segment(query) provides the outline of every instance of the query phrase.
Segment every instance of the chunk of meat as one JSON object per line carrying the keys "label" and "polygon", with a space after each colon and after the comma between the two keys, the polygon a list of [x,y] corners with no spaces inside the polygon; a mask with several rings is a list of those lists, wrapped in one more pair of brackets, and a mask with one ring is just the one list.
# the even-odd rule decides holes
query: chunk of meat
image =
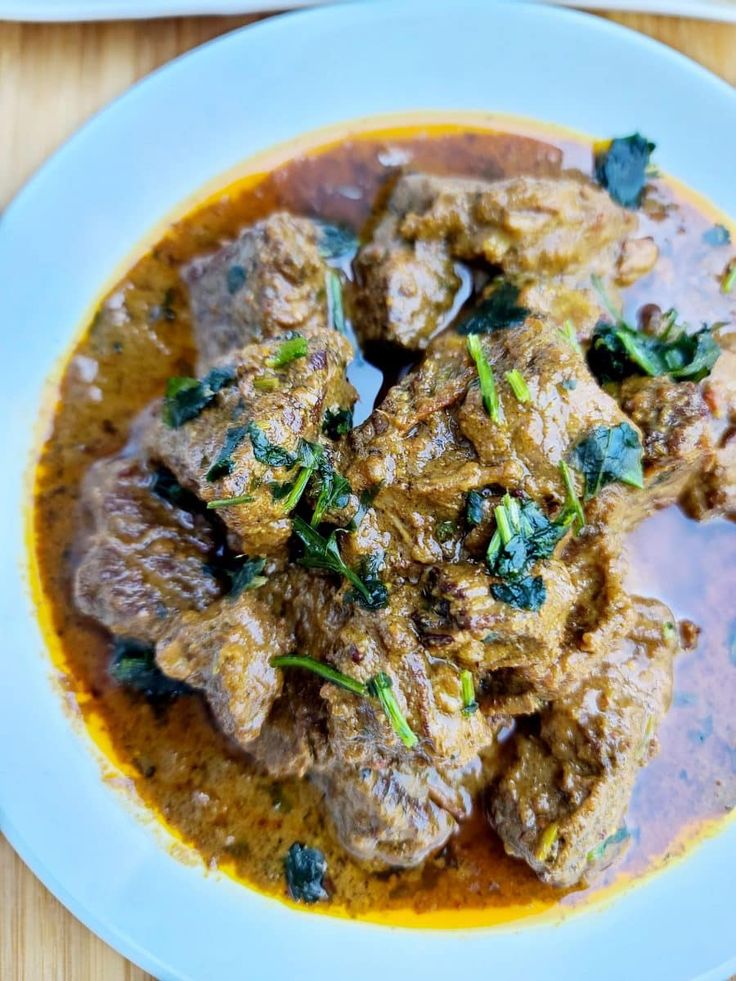
{"label": "chunk of meat", "polygon": [[637,600],[637,621],[629,636],[595,674],[567,696],[552,703],[540,716],[538,733],[521,731],[513,738],[512,761],[491,793],[489,816],[508,853],[524,859],[545,882],[565,888],[577,883],[609,857],[608,848],[618,837],[639,767],[645,763],[656,747],[654,736],[671,700],[673,658],[680,646],[671,611],[656,601]]}
{"label": "chunk of meat", "polygon": [[246,591],[235,597],[224,597],[202,613],[184,612],[172,623],[156,645],[156,663],[165,674],[203,691],[220,728],[246,750],[258,735],[282,687],[282,676],[270,663],[273,656],[286,653],[293,645],[293,639],[283,625],[255,593]]}
{"label": "chunk of meat", "polygon": [[[161,405],[154,405],[150,425],[141,436],[149,455],[170,469],[184,486],[205,502],[245,495],[251,499],[239,505],[219,508],[218,513],[228,528],[234,550],[250,554],[272,555],[280,550],[291,536],[291,522],[282,500],[272,494],[272,485],[294,480],[296,464],[280,465],[257,458],[253,438],[253,425],[269,444],[293,456],[302,440],[319,441],[325,409],[333,405],[350,406],[356,397],[343,372],[353,352],[347,340],[337,332],[325,330],[309,335],[307,356],[295,359],[278,371],[268,369],[265,362],[275,355],[281,343],[278,339],[242,348],[232,359],[237,371],[236,383],[222,388],[212,403],[194,418],[173,429],[161,417]],[[274,376],[277,388],[264,390],[257,379]]]}
{"label": "chunk of meat", "polygon": [[194,329],[200,357],[199,370],[203,373],[222,357],[248,344],[294,330],[307,334],[327,327],[328,317],[325,283],[327,268],[319,248],[319,228],[314,222],[282,212],[277,212],[244,230],[237,239],[210,256],[195,259],[183,272],[189,291]]}
{"label": "chunk of meat", "polygon": [[[638,220],[633,213],[616,205],[605,191],[579,175],[556,179],[524,176],[491,182],[414,174],[399,180],[371,240],[357,257],[356,327],[364,340],[387,341],[412,349],[424,349],[463,298],[456,260],[486,263],[490,272],[501,270],[508,276],[542,281],[542,289],[527,288],[527,299],[536,313],[554,312],[548,305],[555,295],[548,285],[564,285],[569,291],[590,286],[593,273],[613,284],[627,285],[651,269],[658,255],[652,239],[633,239]],[[589,288],[585,324],[576,325],[582,333],[593,330],[588,311],[601,309]]]}
{"label": "chunk of meat", "polygon": [[173,615],[186,609],[202,610],[220,594],[220,586],[205,566],[214,554],[215,541],[211,526],[203,517],[174,506],[154,492],[156,472],[144,461],[131,455],[99,460],[88,471],[82,487],[82,507],[88,527],[80,546],[80,557],[74,580],[74,594],[77,607],[116,634],[153,642],[159,638]]}
{"label": "chunk of meat", "polygon": [[[564,502],[565,493],[558,465],[590,431],[600,426],[613,427],[627,420],[614,399],[600,389],[582,357],[549,321],[532,315],[522,325],[482,336],[483,352],[495,375],[504,423],[498,425],[488,417],[477,382],[477,371],[466,349],[466,339],[452,331],[435,340],[421,365],[393,388],[368,420],[350,435],[353,459],[346,473],[356,493],[372,492],[377,532],[392,540],[386,559],[392,568],[404,569],[413,563],[432,564],[453,558],[453,546],[438,539],[448,520],[461,529],[467,492],[471,489],[494,488],[527,496],[552,512]],[[521,372],[530,392],[529,402],[517,401],[505,376],[512,368]],[[608,487],[599,496],[602,509],[611,495]],[[362,529],[349,546],[359,547]]]}

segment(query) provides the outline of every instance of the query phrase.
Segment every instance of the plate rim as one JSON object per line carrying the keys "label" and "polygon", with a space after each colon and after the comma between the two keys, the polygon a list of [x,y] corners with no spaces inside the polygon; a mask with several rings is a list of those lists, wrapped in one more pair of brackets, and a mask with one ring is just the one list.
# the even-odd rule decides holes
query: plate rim
{"label": "plate rim", "polygon": [[[0,220],[0,247],[3,242],[3,232],[54,167],[63,167],[66,154],[74,152],[79,142],[89,137],[102,119],[110,119],[120,107],[141,96],[156,78],[170,75],[184,63],[202,56],[204,50],[238,43],[241,36],[290,30],[293,22],[317,17],[350,16],[359,10],[372,9],[375,13],[392,7],[390,0],[381,0],[368,4],[350,4],[339,7],[321,7],[287,13],[234,30],[185,53],[145,77],[92,117],[53,154],[29,179],[11,201]],[[88,907],[80,907],[75,898],[42,862],[19,829],[10,822],[0,799],[0,826],[13,847],[38,877],[81,921],[115,948],[159,977],[186,976],[180,972],[174,975],[166,964],[156,959],[147,948],[141,947],[127,935],[101,920]],[[550,16],[554,19],[595,23],[605,35],[627,35],[630,44],[636,42],[683,66],[691,73],[695,70],[712,85],[716,83],[736,105],[736,95],[727,84],[706,69],[662,44],[619,25],[581,12],[521,4],[501,5],[464,2],[457,6],[496,11],[505,7],[512,10],[529,9],[537,16]],[[431,0],[422,7],[438,11],[447,6],[437,0]],[[510,932],[526,929],[523,925],[510,927]],[[3,770],[0,764],[0,793],[3,786]],[[736,957],[722,966],[736,964]],[[361,924],[359,929],[364,930],[373,925]],[[501,928],[493,928],[493,934],[497,936]],[[312,917],[299,917],[303,921],[311,921]],[[452,931],[456,937],[462,931]],[[373,927],[382,931],[386,927]]]}

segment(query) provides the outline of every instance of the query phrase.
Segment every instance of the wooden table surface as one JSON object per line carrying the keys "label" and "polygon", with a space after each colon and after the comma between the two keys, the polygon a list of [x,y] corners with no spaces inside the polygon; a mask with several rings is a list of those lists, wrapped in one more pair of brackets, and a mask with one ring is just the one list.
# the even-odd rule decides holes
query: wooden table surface
{"label": "wooden table surface", "polygon": [[[185,50],[257,18],[250,17],[204,18],[96,24],[40,25],[0,23],[0,209],[50,152],[86,118],[139,78]],[[141,981],[149,976],[125,961],[74,919],[28,871],[0,835],[0,980],[11,981]],[[736,85],[736,27],[684,19],[630,14],[609,17],[658,39],[683,52]]]}

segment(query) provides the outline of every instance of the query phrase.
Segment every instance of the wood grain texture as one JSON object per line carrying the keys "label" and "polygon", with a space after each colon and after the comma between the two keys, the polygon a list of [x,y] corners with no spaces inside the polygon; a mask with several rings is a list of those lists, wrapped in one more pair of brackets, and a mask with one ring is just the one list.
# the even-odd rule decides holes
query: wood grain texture
{"label": "wood grain texture", "polygon": [[[43,25],[0,23],[0,209],[42,161],[88,117],[138,79],[185,50],[257,18],[250,17],[202,18],[97,24]],[[142,981],[149,976],[126,962],[75,920],[26,869],[0,835],[0,980],[5,981]],[[606,14],[609,18],[663,41],[736,84],[736,26],[633,14]]]}

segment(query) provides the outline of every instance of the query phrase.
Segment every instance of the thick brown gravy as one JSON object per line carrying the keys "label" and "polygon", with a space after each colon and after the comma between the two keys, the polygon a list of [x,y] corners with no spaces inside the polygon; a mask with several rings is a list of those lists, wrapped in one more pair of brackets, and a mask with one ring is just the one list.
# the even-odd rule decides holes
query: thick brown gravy
{"label": "thick brown gravy", "polygon": [[[720,520],[700,527],[671,509],[655,515],[633,534],[631,576],[637,592],[661,598],[702,628],[698,648],[679,659],[675,702],[660,733],[661,753],[640,775],[627,822],[633,838],[624,859],[593,888],[564,895],[540,884],[525,864],[509,859],[483,819],[482,808],[441,853],[417,870],[369,874],[345,855],[332,836],[316,790],[307,783],[265,780],[214,728],[203,701],[194,695],[157,708],[115,686],[107,677],[110,637],[75,611],[71,595],[79,480],[94,459],[116,452],[125,441],[129,420],[147,401],[161,393],[168,376],[192,372],[193,354],[186,298],[178,268],[194,255],[208,253],[246,224],[280,207],[361,228],[377,196],[399,167],[492,178],[518,173],[553,174],[568,166],[591,172],[592,145],[530,128],[528,136],[436,126],[362,135],[295,158],[260,177],[239,183],[171,227],[159,243],[132,268],[114,291],[116,318],[95,318],[73,353],[64,374],[51,437],[43,449],[36,485],[35,540],[42,590],[70,688],[95,732],[106,737],[143,798],[181,838],[194,845],[208,865],[223,868],[260,890],[285,898],[283,860],[290,843],[301,840],[324,850],[329,865],[330,911],[385,921],[457,926],[492,923],[537,913],[557,903],[568,905],[657,866],[682,850],[699,828],[736,806],[736,625],[731,599],[736,573],[736,528]],[[719,278],[734,248],[706,244],[702,235],[716,220],[669,181],[655,180],[643,224],[656,237],[662,257],[655,272],[626,294],[630,315],[644,302],[677,307],[685,321],[736,321],[736,302],[719,291]]]}

